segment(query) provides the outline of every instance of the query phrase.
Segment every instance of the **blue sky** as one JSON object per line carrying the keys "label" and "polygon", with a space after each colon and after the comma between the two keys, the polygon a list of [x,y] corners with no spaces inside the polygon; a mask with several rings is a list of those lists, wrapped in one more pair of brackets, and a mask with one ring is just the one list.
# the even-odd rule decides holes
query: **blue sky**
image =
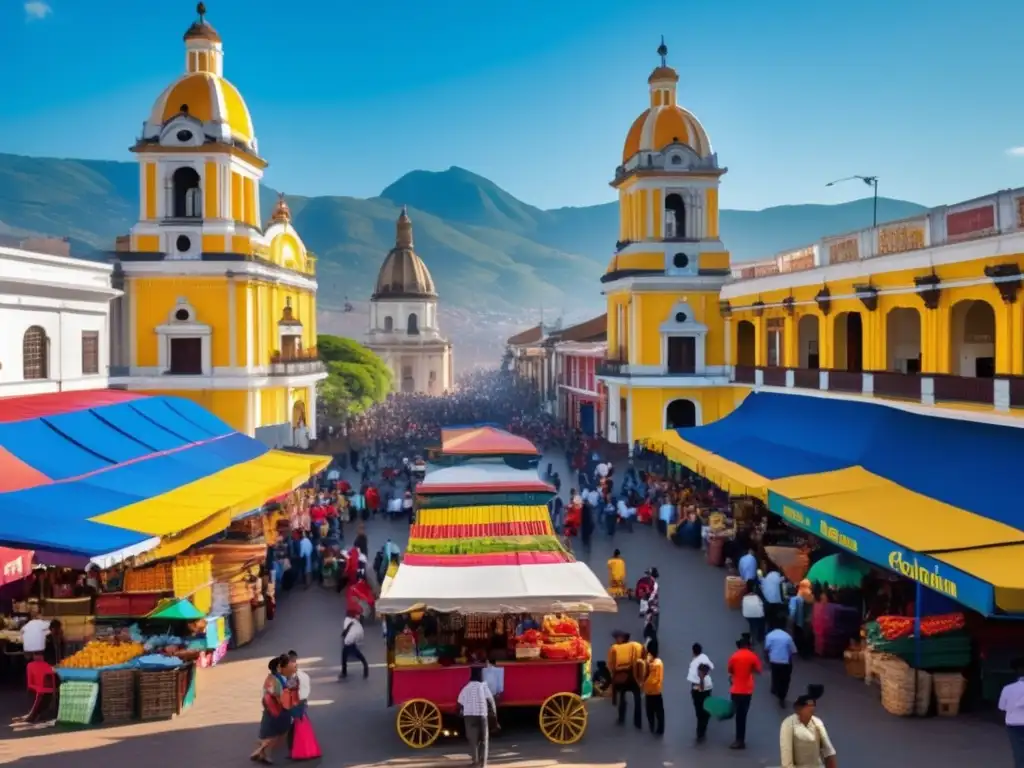
{"label": "blue sky", "polygon": [[[626,130],[647,103],[646,77],[655,63],[659,34],[667,36],[670,63],[680,71],[680,100],[701,119],[729,173],[722,184],[723,206],[747,209],[802,202],[837,202],[865,195],[866,187],[853,183],[826,189],[825,182],[853,174],[880,175],[880,194],[936,205],[1024,184],[1024,100],[1020,93],[1020,50],[1024,50],[1024,4],[1018,0],[859,0],[853,3],[746,0],[559,0],[388,2],[208,0],[208,18],[225,39],[225,74],[246,96],[264,155],[271,161],[266,183],[291,193],[373,196],[407,170],[462,166],[486,176],[525,201],[543,207],[592,204],[614,199],[608,183],[619,160]],[[195,15],[190,0],[45,0],[0,0],[0,48],[3,52],[4,109],[0,112],[0,151],[34,155],[129,160],[128,149],[158,93],[183,70],[182,34]]]}

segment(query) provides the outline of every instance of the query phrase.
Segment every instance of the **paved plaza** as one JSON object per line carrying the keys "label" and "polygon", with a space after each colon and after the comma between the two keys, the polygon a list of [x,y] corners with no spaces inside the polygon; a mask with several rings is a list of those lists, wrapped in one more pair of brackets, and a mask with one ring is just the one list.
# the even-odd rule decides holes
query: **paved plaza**
{"label": "paved plaza", "polygon": [[[281,602],[278,617],[254,644],[231,653],[219,667],[200,671],[198,703],[188,713],[171,721],[67,732],[6,733],[0,743],[0,763],[32,768],[139,766],[157,768],[187,765],[227,768],[248,766],[260,716],[259,691],[269,656],[294,648],[302,657],[314,684],[310,712],[325,755],[320,765],[359,768],[422,768],[468,764],[468,754],[461,740],[443,741],[430,750],[415,752],[401,744],[394,729],[395,711],[385,708],[384,646],[379,632],[369,627],[364,649],[373,667],[368,681],[357,675],[338,683],[340,631],[344,602],[333,592],[315,587],[287,595]],[[618,534],[613,541],[597,534],[590,554],[579,553],[604,580],[606,561],[614,547],[622,549],[632,582],[646,566],[657,565],[662,575],[661,649],[666,666],[666,735],[659,739],[629,727],[618,727],[608,700],[591,702],[588,734],[572,748],[548,744],[533,724],[510,724],[492,744],[491,765],[512,768],[572,767],[577,768],[722,768],[779,765],[778,728],[784,714],[768,693],[766,678],[755,695],[745,752],[731,752],[732,723],[713,723],[706,744],[694,745],[695,725],[685,677],[691,643],[700,641],[719,669],[712,676],[720,691],[728,684],[723,667],[744,624],[738,613],[725,609],[722,571],[706,565],[698,553],[675,548],[646,528]],[[996,768],[1012,765],[1004,731],[994,721],[965,716],[954,719],[910,719],[893,717],[882,710],[877,689],[846,677],[839,661],[797,661],[792,691],[797,692],[813,681],[827,688],[818,711],[828,726],[843,768],[907,768],[915,765],[938,768],[974,765]],[[641,627],[634,603],[625,603],[618,615],[598,615],[593,622],[595,654],[603,658],[612,629],[620,627],[639,633]],[[404,545],[408,529],[404,523],[372,522],[368,530],[371,550],[379,547],[388,536]]]}

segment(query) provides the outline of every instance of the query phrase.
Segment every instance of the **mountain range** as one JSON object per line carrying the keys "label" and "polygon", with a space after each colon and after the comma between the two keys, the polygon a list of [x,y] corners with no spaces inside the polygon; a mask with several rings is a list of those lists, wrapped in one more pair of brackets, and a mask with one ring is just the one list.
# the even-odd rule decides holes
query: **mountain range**
{"label": "mountain range", "polygon": [[[373,198],[287,196],[293,222],[308,247],[317,255],[322,307],[333,307],[366,298],[373,288],[379,266],[394,242],[396,217],[401,206],[406,204],[413,219],[416,249],[431,270],[443,302],[476,312],[508,316],[545,307],[573,312],[596,310],[601,304],[598,280],[611,256],[618,233],[617,203],[543,210],[520,201],[488,179],[453,166],[444,172],[410,171]],[[41,158],[0,154],[0,235],[26,236],[36,234],[69,237],[74,254],[92,258],[106,258],[116,235],[126,234],[138,215],[139,169],[131,162]],[[835,205],[788,205],[756,211],[721,210],[721,236],[736,262],[762,258],[786,249],[800,247],[823,236],[858,229],[871,220],[871,198]],[[878,198],[879,222],[912,216],[925,208],[907,201]],[[261,210],[266,221],[278,195],[267,186],[261,188]]]}

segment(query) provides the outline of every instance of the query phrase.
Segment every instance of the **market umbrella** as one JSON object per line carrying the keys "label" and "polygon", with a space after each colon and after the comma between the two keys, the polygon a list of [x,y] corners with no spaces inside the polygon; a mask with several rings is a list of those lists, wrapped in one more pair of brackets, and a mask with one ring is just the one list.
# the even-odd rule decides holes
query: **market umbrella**
{"label": "market umbrella", "polygon": [[806,578],[813,583],[827,584],[834,589],[855,588],[860,587],[862,580],[870,571],[870,566],[856,559],[839,554],[835,554],[826,557],[813,564],[807,574]]}
{"label": "market umbrella", "polygon": [[809,566],[809,560],[806,550],[800,547],[778,546],[766,546],[765,551],[768,557],[784,574],[790,582],[797,583],[806,577]]}

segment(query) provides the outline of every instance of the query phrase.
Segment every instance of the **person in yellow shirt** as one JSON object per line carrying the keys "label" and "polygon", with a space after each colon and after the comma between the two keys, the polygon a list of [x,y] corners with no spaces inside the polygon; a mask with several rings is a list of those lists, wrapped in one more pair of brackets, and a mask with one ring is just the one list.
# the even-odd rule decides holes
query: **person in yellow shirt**
{"label": "person in yellow shirt", "polygon": [[608,591],[611,596],[617,599],[627,597],[626,576],[626,565],[624,560],[621,556],[620,552],[617,548],[613,553],[612,558],[607,561],[609,581]]}
{"label": "person in yellow shirt", "polygon": [[627,704],[626,694],[631,693],[634,701],[634,724],[637,729],[642,729],[641,698],[641,684],[646,676],[646,657],[642,644],[630,640],[629,632],[617,631],[613,636],[616,642],[610,646],[608,656],[608,666],[612,674],[613,686],[613,699],[618,703],[618,724],[625,724]]}
{"label": "person in yellow shirt", "polygon": [[647,670],[643,685],[643,692],[645,700],[646,713],[649,727],[652,733],[657,736],[663,735],[665,719],[663,699],[664,665],[658,654],[657,644],[655,643],[649,646],[647,654]]}

